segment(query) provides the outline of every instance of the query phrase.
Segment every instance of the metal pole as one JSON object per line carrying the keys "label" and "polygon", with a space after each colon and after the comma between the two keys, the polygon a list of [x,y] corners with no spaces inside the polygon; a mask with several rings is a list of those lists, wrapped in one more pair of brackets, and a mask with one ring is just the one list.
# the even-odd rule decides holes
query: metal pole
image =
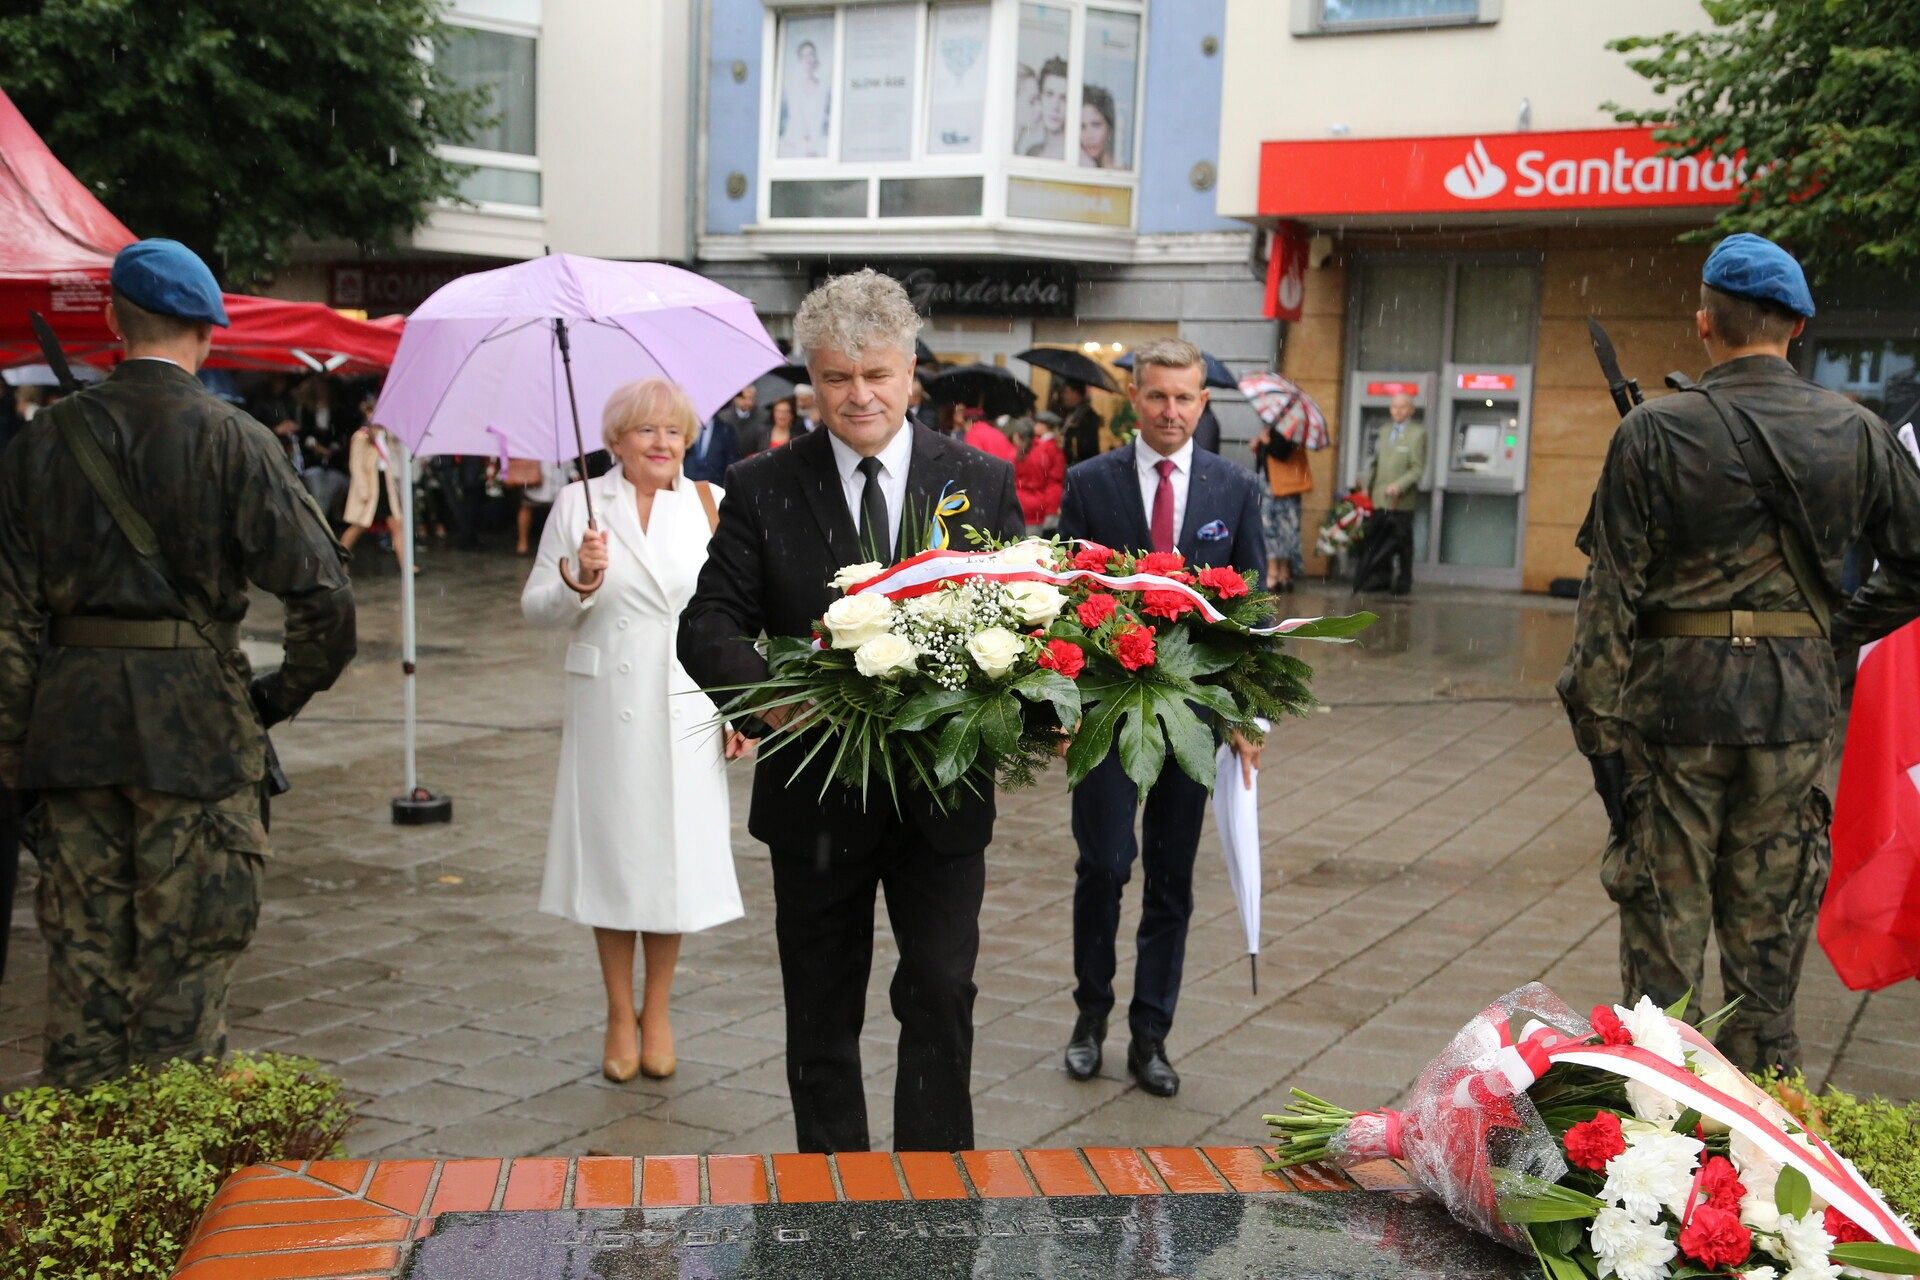
{"label": "metal pole", "polygon": [[[580,478],[586,506],[588,531],[597,529],[589,474],[571,365],[569,335],[565,320],[556,316],[552,322],[565,377]],[[575,576],[567,559],[562,557],[557,566],[559,574],[565,584],[579,593],[598,586],[599,574],[590,579]]]}
{"label": "metal pole", "polygon": [[452,798],[435,794],[420,785],[417,773],[417,630],[415,570],[415,518],[413,456],[403,441],[391,432],[393,466],[397,467],[400,484],[402,537],[401,578],[404,773],[406,790],[392,801],[392,821],[398,825],[420,825],[451,822]]}

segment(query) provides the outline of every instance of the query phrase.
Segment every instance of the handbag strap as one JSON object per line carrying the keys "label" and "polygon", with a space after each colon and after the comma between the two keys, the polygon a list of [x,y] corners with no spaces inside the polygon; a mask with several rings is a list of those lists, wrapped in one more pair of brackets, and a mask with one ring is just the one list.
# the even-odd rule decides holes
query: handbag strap
{"label": "handbag strap", "polygon": [[170,571],[152,527],[130,500],[114,467],[81,417],[91,408],[83,397],[74,397],[65,402],[74,408],[59,414],[60,435],[94,491],[134,550],[171,592],[187,620],[244,686],[247,676],[236,660],[237,650],[219,643],[216,625],[205,609],[179,588]]}
{"label": "handbag strap", "polygon": [[1783,558],[1823,637],[1831,638],[1831,603],[1824,578],[1816,571],[1816,562],[1793,510],[1799,504],[1770,449],[1760,440],[1742,413],[1730,412],[1726,402],[1710,388],[1696,383],[1682,388],[1702,394],[1720,418],[1741,457],[1755,491],[1775,520]]}
{"label": "handbag strap", "polygon": [[717,505],[708,482],[698,480],[693,482],[709,524],[710,534],[717,529],[718,517]]}

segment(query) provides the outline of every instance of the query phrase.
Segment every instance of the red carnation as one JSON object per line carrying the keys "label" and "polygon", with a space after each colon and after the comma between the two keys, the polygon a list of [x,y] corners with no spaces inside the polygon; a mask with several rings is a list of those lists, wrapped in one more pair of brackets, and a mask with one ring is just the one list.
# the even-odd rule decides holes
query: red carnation
{"label": "red carnation", "polygon": [[1073,557],[1072,564],[1073,569],[1099,573],[1107,571],[1113,555],[1110,549],[1095,543],[1084,543]]}
{"label": "red carnation", "polygon": [[1736,1213],[1708,1205],[1695,1208],[1677,1240],[1680,1250],[1710,1270],[1736,1266],[1746,1261],[1751,1252],[1752,1242],[1750,1231],[1742,1225]]}
{"label": "red carnation", "polygon": [[1085,656],[1080,647],[1066,640],[1055,639],[1048,641],[1046,650],[1038,656],[1037,664],[1040,668],[1056,671],[1069,679],[1077,679],[1085,664]]}
{"label": "red carnation", "polygon": [[1176,621],[1184,614],[1195,610],[1196,606],[1192,598],[1184,592],[1162,589],[1148,589],[1142,592],[1141,612],[1147,615],[1163,618],[1169,621]]}
{"label": "red carnation", "polygon": [[1726,1157],[1712,1156],[1702,1164],[1696,1189],[1707,1197],[1707,1203],[1715,1208],[1738,1214],[1740,1205],[1747,1191],[1738,1178],[1737,1170]]}
{"label": "red carnation", "polygon": [[1837,1244],[1860,1243],[1872,1243],[1874,1238],[1837,1207],[1829,1206],[1824,1211],[1824,1227],[1827,1233]]}
{"label": "red carnation", "polygon": [[1113,615],[1117,608],[1117,601],[1113,595],[1102,593],[1092,593],[1076,607],[1076,613],[1081,625],[1089,630],[1095,629]]}
{"label": "red carnation", "polygon": [[1563,1140],[1568,1159],[1574,1166],[1603,1173],[1606,1163],[1626,1150],[1619,1117],[1611,1111],[1599,1111],[1591,1120],[1578,1123],[1569,1128]]}
{"label": "red carnation", "polygon": [[1135,566],[1136,572],[1146,574],[1169,574],[1185,567],[1184,557],[1178,552],[1153,552],[1138,558]]}
{"label": "red carnation", "polygon": [[1156,658],[1154,633],[1150,628],[1137,624],[1132,624],[1115,633],[1113,640],[1113,655],[1126,670],[1135,671],[1154,664]]}
{"label": "red carnation", "polygon": [[1246,595],[1248,590],[1244,577],[1238,572],[1228,567],[1213,567],[1200,570],[1197,576],[1200,584],[1216,592],[1221,599],[1231,599]]}
{"label": "red carnation", "polygon": [[1605,1045],[1631,1046],[1633,1042],[1630,1033],[1621,1020],[1610,1007],[1603,1005],[1595,1005],[1590,1017],[1590,1024]]}

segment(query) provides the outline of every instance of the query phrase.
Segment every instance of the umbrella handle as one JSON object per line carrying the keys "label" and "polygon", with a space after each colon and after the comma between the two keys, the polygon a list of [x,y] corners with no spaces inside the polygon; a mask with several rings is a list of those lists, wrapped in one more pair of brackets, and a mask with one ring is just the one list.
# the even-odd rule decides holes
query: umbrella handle
{"label": "umbrella handle", "polygon": [[[564,583],[577,594],[586,595],[598,589],[604,581],[605,571],[599,570],[590,575],[578,579],[573,575],[568,558],[562,557],[558,563],[558,572]],[[597,531],[597,523],[590,518],[586,527],[590,531]]]}

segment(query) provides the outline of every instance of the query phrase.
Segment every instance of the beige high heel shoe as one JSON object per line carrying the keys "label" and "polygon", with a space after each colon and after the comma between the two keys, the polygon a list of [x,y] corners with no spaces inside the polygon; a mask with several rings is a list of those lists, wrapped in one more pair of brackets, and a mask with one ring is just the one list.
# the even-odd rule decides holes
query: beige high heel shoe
{"label": "beige high heel shoe", "polygon": [[632,1081],[641,1069],[641,1061],[638,1057],[621,1059],[607,1058],[603,1060],[602,1066],[603,1076],[612,1083],[623,1084]]}
{"label": "beige high heel shoe", "polygon": [[[662,1057],[649,1057],[646,1052],[645,1040],[643,1035],[642,1040],[642,1051],[637,1063],[639,1072],[647,1078],[656,1080],[667,1079],[673,1075],[677,1067],[677,1057],[670,1051]],[[640,1019],[636,1015],[636,1024]]]}

